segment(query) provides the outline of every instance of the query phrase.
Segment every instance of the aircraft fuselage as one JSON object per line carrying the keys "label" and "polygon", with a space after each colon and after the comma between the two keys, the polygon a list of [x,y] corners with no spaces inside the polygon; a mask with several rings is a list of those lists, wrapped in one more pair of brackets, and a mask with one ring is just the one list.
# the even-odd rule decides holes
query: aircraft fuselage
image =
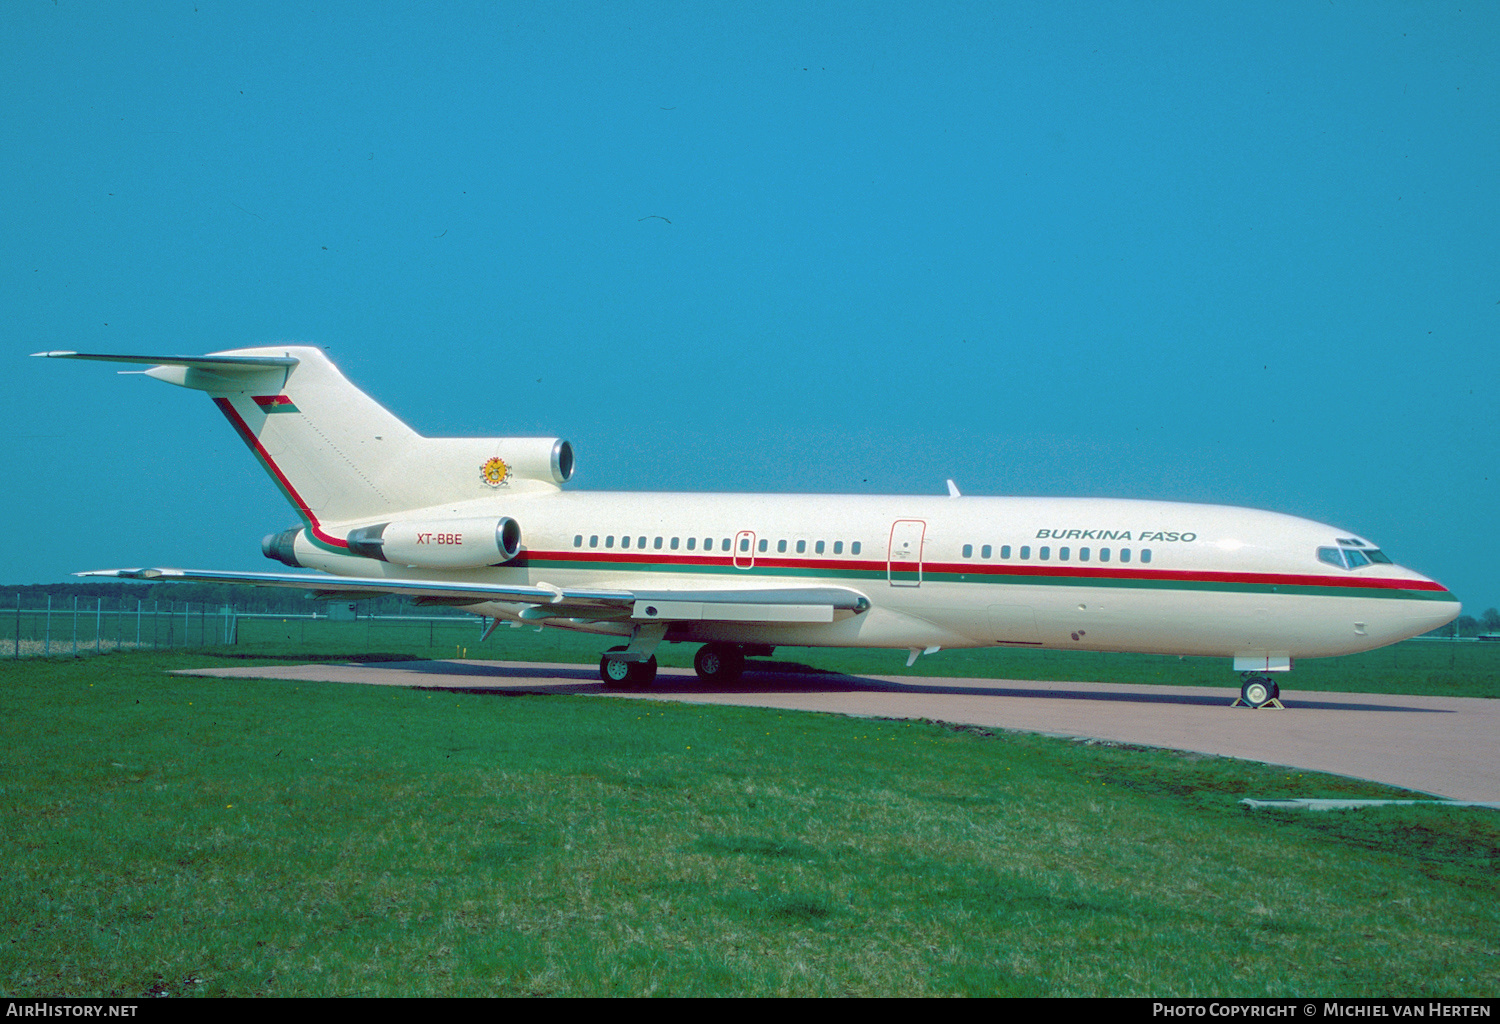
{"label": "aircraft fuselage", "polygon": [[[871,601],[868,612],[836,615],[831,623],[673,622],[666,640],[853,647],[1027,647],[1258,658],[1322,657],[1365,651],[1437,628],[1458,614],[1452,593],[1411,570],[1382,561],[1351,568],[1319,559],[1319,550],[1379,551],[1352,533],[1297,517],[1226,506],[1106,499],[566,492],[455,504],[445,511],[454,518],[508,515],[521,524],[522,552],[505,565],[445,571],[443,577],[461,581],[627,589],[837,585],[857,590]],[[432,578],[435,571],[361,558],[309,542],[303,533],[295,548],[299,564],[342,575]],[[554,626],[625,635],[631,623],[553,621]],[[523,606],[492,603],[470,609],[514,620]],[[324,527],[339,536],[360,524]]]}

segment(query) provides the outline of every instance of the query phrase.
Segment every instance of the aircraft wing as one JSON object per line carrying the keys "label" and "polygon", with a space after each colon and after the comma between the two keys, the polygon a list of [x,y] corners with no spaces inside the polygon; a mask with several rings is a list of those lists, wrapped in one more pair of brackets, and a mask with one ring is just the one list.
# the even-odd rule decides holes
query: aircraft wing
{"label": "aircraft wing", "polygon": [[840,587],[788,588],[742,587],[697,590],[685,589],[626,590],[554,587],[548,584],[518,585],[389,578],[362,578],[322,575],[143,568],[89,571],[75,575],[161,582],[215,583],[302,589],[314,597],[354,599],[389,594],[413,597],[420,603],[458,605],[492,602],[530,605],[519,613],[527,621],[563,618],[585,621],[638,621],[833,622],[837,611],[859,613],[869,609],[869,599],[855,590]]}

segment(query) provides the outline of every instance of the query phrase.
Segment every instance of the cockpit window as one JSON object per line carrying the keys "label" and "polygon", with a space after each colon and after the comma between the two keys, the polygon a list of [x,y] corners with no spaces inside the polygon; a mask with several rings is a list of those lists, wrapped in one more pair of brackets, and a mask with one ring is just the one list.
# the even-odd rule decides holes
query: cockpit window
{"label": "cockpit window", "polygon": [[1346,548],[1322,547],[1317,549],[1317,557],[1321,561],[1334,566],[1354,570],[1374,563],[1385,564],[1392,564],[1392,560],[1377,548]]}

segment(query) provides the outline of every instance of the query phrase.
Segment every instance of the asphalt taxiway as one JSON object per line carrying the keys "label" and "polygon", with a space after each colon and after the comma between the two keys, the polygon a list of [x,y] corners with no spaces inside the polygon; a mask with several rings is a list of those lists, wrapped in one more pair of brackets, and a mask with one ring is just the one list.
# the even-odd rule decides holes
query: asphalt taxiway
{"label": "asphalt taxiway", "polygon": [[1500,701],[1473,698],[1286,691],[1285,710],[1230,708],[1238,689],[934,677],[846,675],[797,670],[753,671],[731,686],[703,687],[689,669],[662,669],[651,688],[641,691],[605,690],[595,666],[464,660],[366,663],[334,663],[189,670],[180,674],[227,678],[299,680],[457,690],[607,695],[611,697],[750,706],[874,717],[924,719],[1213,754],[1362,778],[1454,800],[1497,801],[1500,791]]}

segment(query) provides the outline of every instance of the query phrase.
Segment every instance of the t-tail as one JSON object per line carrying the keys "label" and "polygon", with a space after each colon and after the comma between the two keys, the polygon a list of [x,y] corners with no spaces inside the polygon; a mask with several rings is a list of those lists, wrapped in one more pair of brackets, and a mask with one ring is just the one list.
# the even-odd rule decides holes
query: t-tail
{"label": "t-tail", "polygon": [[208,394],[304,521],[309,542],[341,553],[350,550],[350,526],[493,497],[500,491],[518,495],[555,490],[573,474],[573,454],[569,442],[555,438],[424,438],[350,382],[319,349],[300,345],[241,349],[190,357],[44,352],[37,356],[145,364],[147,376]]}

